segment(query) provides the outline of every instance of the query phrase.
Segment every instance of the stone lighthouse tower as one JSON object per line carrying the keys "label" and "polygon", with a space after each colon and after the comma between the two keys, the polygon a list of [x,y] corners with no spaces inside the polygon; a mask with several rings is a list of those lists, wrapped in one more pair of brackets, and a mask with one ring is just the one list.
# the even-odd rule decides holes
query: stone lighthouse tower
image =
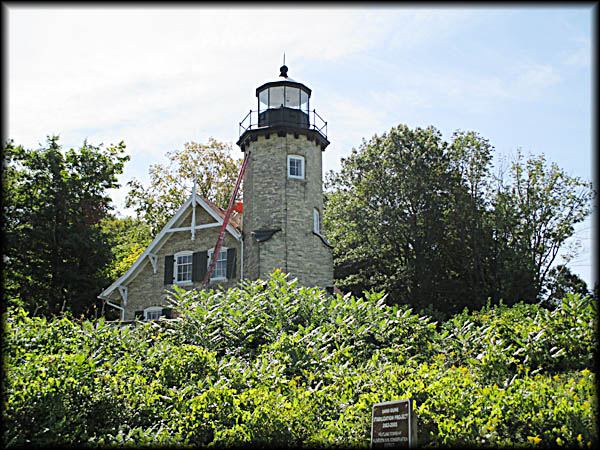
{"label": "stone lighthouse tower", "polygon": [[331,247],[322,234],[323,197],[322,188],[322,153],[329,144],[326,134],[326,124],[317,113],[309,108],[311,91],[307,86],[288,77],[288,68],[283,64],[279,79],[263,84],[255,90],[258,102],[256,111],[250,111],[240,124],[240,137],[237,144],[244,153],[250,152],[244,177],[243,244],[243,263],[244,279],[266,278],[275,269],[280,269],[306,286],[315,286],[332,289],[333,283],[333,265]]}

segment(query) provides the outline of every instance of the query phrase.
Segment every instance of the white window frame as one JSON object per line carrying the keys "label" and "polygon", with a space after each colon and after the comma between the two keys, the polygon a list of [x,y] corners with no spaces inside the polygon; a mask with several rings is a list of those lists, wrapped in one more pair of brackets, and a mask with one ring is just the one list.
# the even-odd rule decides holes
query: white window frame
{"label": "white window frame", "polygon": [[[162,311],[163,307],[157,306],[152,306],[154,307],[149,307],[144,309],[144,320],[148,321],[151,320],[158,320],[162,314]],[[157,311],[158,315],[156,316]]]}
{"label": "white window frame", "polygon": [[318,209],[314,207],[313,212],[313,232],[317,234],[320,234],[320,213]]}
{"label": "white window frame", "polygon": [[[288,155],[287,158],[287,170],[288,178],[301,179],[303,180],[305,177],[305,159],[303,156],[299,155]],[[293,175],[290,173],[291,165],[291,160],[293,159],[301,161],[301,175]]]}
{"label": "white window frame", "polygon": [[[224,254],[226,258],[217,261],[217,265],[216,263],[211,276],[210,281],[220,281],[227,280],[227,247],[220,247],[220,255]],[[224,276],[214,276],[217,272],[217,266],[221,260],[224,261],[224,266],[225,266],[224,270],[225,272]],[[214,248],[208,251],[207,270],[210,266],[212,258],[214,252]]]}
{"label": "white window frame", "polygon": [[[174,267],[173,269],[174,281],[173,283],[179,286],[186,285],[192,285],[193,269],[193,251],[182,251],[174,254]],[[189,275],[189,279],[178,281],[178,257],[182,256],[190,256],[191,259],[189,265],[190,263],[191,269]]]}

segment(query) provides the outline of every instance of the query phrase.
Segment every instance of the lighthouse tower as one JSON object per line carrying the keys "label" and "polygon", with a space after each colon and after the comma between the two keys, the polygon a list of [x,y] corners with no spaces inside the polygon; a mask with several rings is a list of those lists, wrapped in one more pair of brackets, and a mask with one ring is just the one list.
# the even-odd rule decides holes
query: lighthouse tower
{"label": "lighthouse tower", "polygon": [[290,78],[287,67],[282,65],[278,79],[264,84],[256,89],[258,103],[256,111],[250,111],[240,124],[240,136],[237,144],[244,153],[250,153],[243,181],[243,251],[244,277],[251,280],[268,277],[269,273],[276,269],[289,274],[303,285],[331,288],[333,284],[333,264],[331,247],[323,235],[322,153],[328,145],[326,123],[310,106],[311,90],[305,85]]}

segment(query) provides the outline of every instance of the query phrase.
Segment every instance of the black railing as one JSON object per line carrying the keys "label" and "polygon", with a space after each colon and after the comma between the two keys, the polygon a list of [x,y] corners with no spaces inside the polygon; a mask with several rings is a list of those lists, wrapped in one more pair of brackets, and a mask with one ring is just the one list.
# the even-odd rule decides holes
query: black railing
{"label": "black railing", "polygon": [[325,138],[327,138],[327,124],[314,109],[307,114],[297,109],[292,111],[300,113],[306,117],[308,123],[295,120],[285,120],[284,115],[276,117],[278,119],[264,119],[264,114],[269,112],[276,113],[279,109],[275,108],[273,109],[260,110],[260,116],[258,111],[249,110],[249,112],[239,124],[239,136],[241,137],[243,133],[250,130],[263,129],[277,125],[287,126],[299,128],[304,128],[314,130],[318,132]]}

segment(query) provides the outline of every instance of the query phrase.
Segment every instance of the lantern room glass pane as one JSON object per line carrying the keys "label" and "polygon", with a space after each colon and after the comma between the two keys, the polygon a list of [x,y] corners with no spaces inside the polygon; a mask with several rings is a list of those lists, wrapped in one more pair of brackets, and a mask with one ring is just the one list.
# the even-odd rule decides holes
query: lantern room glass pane
{"label": "lantern room glass pane", "polygon": [[300,99],[300,89],[288,86],[285,86],[285,106],[290,108],[299,109]]}
{"label": "lantern room glass pane", "polygon": [[300,89],[300,109],[307,114],[308,114],[309,110],[309,98],[308,94],[304,91]]}
{"label": "lantern room glass pane", "polygon": [[283,106],[284,102],[284,91],[283,86],[278,86],[274,87],[268,88],[269,92],[269,108],[278,108]]}
{"label": "lantern room glass pane", "polygon": [[268,109],[268,89],[264,90],[259,93],[259,112],[261,112],[267,109]]}

